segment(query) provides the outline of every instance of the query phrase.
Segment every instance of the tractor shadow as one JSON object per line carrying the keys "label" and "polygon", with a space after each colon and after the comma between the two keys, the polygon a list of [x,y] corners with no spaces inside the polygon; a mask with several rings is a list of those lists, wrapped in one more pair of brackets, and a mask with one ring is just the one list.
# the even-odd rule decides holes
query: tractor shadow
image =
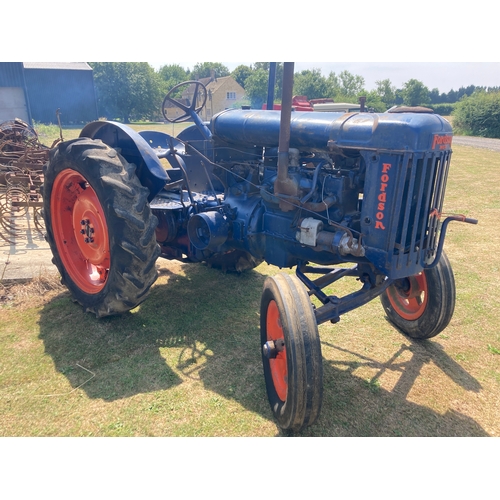
{"label": "tractor shadow", "polygon": [[[388,353],[388,361],[381,361],[327,342],[322,342],[323,352],[327,351],[329,360],[324,360],[324,396],[322,412],[318,423],[334,435],[339,436],[413,436],[417,437],[430,436],[488,436],[485,430],[473,419],[455,410],[448,409],[445,414],[440,414],[427,407],[408,401],[409,394],[419,380],[426,365],[433,363],[459,387],[469,392],[479,393],[481,389],[480,383],[450,357],[439,344],[433,341],[424,341],[416,342],[402,335],[403,341],[399,349],[392,353]],[[387,373],[392,373],[396,380],[391,390],[384,389],[379,380]],[[372,373],[367,379],[354,374],[360,369]],[[338,360],[346,357],[350,360]],[[327,435],[320,432],[315,435]]]}
{"label": "tractor shadow", "polygon": [[[197,264],[178,265],[181,272],[172,271],[170,265],[160,267],[160,276],[146,301],[132,312],[98,320],[92,315],[84,313],[79,304],[72,304],[67,293],[53,299],[44,306],[40,315],[40,337],[57,370],[67,378],[73,388],[81,388],[89,398],[112,402],[140,394],[172,390],[184,384],[201,384],[203,388],[238,403],[246,409],[272,422],[273,418],[267,401],[260,351],[259,315],[260,297],[265,277],[258,269],[238,275],[228,274]],[[430,436],[448,435],[465,436],[486,436],[486,432],[473,420],[457,412],[441,415],[426,407],[407,401],[406,397],[426,363],[434,362],[457,384],[468,391],[478,392],[481,386],[439,347],[431,342],[412,343],[408,341],[399,348],[413,355],[409,361],[397,363],[398,351],[386,363],[354,353],[356,362],[338,361],[347,353],[341,347],[323,343],[324,351],[329,350],[328,358],[324,358],[324,398],[322,412],[317,423],[300,434],[306,436],[350,436],[401,435]],[[353,372],[363,363],[381,374],[388,369],[400,373],[399,381],[391,392],[381,388],[372,390],[376,383],[369,384]],[[276,428],[276,436],[289,435]]]}
{"label": "tractor shadow", "polygon": [[91,398],[113,401],[145,393],[171,389],[183,383],[200,381],[209,388],[230,395],[233,391],[241,401],[256,399],[252,391],[263,391],[259,345],[259,319],[258,312],[261,292],[265,276],[255,271],[240,274],[226,274],[199,264],[177,264],[173,265],[180,273],[172,272],[170,264],[159,268],[159,277],[146,301],[131,312],[116,316],[97,319],[91,314],[84,313],[80,304],[73,304],[67,291],[49,301],[41,310],[39,322],[41,339],[57,370],[65,375],[73,388],[79,387]]}

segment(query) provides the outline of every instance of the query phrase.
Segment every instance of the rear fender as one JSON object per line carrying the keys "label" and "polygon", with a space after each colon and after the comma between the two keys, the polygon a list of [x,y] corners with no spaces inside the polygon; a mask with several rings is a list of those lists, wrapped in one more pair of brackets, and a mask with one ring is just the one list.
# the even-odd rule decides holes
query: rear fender
{"label": "rear fender", "polygon": [[79,137],[86,137],[92,139],[99,139],[112,148],[117,150],[128,162],[136,165],[136,173],[142,185],[148,188],[150,192],[148,199],[150,201],[159,193],[170,179],[164,168],[158,158],[156,153],[141,135],[129,127],[120,123],[109,121],[98,121],[90,123],[83,128]]}

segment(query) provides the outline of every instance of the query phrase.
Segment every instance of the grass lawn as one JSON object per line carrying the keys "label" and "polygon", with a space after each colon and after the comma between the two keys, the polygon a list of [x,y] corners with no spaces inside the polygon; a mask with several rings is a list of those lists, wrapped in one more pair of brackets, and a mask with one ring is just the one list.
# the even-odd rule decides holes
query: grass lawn
{"label": "grass lawn", "polygon": [[[278,436],[282,434],[273,420],[265,392],[259,345],[259,303],[264,277],[280,271],[266,264],[241,275],[225,274],[202,265],[160,260],[157,264],[160,274],[147,301],[126,315],[98,320],[82,311],[54,276],[45,276],[29,284],[0,290],[0,436]],[[336,325],[326,324],[319,326],[324,364],[324,400],[319,422],[302,433],[306,436],[500,436],[500,339],[499,320],[500,218],[500,153],[455,146],[445,205],[446,212],[464,214],[479,219],[479,226],[456,223],[450,224],[445,249],[455,272],[457,299],[455,315],[447,329],[431,341],[413,342],[399,333],[387,321],[378,299],[348,314]],[[337,285],[337,295],[349,287],[350,283]],[[70,138],[70,131],[64,131],[65,140]]]}

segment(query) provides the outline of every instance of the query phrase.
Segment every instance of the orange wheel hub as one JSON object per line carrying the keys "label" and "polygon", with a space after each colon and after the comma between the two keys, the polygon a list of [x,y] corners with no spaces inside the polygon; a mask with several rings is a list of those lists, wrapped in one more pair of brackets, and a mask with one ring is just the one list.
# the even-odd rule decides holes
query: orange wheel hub
{"label": "orange wheel hub", "polygon": [[51,199],[51,214],[54,237],[62,263],[71,278],[82,291],[89,294],[95,294],[103,289],[107,280],[110,264],[110,253],[108,229],[104,212],[95,191],[81,174],[71,169],[66,169],[58,174],[53,184]]}
{"label": "orange wheel hub", "polygon": [[[271,373],[274,387],[278,396],[282,401],[286,401],[288,386],[288,375],[286,349],[286,348],[276,353],[276,357],[269,360]],[[284,338],[278,307],[275,301],[271,300],[269,303],[267,313],[267,340],[275,342]]]}
{"label": "orange wheel hub", "polygon": [[396,313],[404,319],[410,321],[414,321],[422,316],[427,306],[428,300],[428,289],[427,280],[425,275],[422,271],[420,274],[406,278],[388,288],[387,293],[390,302]]}

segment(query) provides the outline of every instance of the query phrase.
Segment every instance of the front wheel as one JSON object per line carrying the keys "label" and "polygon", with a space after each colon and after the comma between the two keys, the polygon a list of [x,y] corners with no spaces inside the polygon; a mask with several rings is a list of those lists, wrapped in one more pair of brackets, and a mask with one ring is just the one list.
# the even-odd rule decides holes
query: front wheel
{"label": "front wheel", "polygon": [[451,265],[444,251],[439,262],[434,268],[426,269],[414,276],[397,280],[382,293],[380,297],[383,307],[390,322],[410,337],[417,339],[428,339],[434,337],[444,330],[451,320],[454,312],[456,296],[454,276]]}
{"label": "front wheel", "polygon": [[317,324],[308,293],[302,283],[294,276],[279,274],[265,280],[261,303],[261,339],[264,374],[268,397],[273,414],[280,427],[285,430],[299,431],[315,422],[319,415],[321,407],[323,386],[322,381],[322,356]]}
{"label": "front wheel", "polygon": [[44,216],[47,233],[47,240],[54,256],[53,260],[73,298],[87,310],[99,317],[121,313],[134,308],[144,300],[157,277],[155,263],[160,251],[155,238],[156,217],[152,215],[147,200],[149,190],[143,187],[135,174],[135,166],[130,164],[113,149],[98,140],[81,138],[59,144],[51,153],[50,161],[44,175]]}

